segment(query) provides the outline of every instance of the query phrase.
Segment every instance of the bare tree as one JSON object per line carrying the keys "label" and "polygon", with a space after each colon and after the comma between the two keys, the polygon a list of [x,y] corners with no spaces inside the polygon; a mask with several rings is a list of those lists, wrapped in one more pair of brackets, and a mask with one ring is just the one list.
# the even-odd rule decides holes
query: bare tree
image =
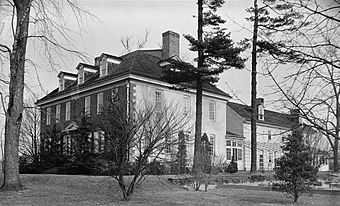
{"label": "bare tree", "polygon": [[[104,108],[101,114],[95,120],[96,124],[98,130],[104,132],[106,149],[104,153],[110,168],[110,175],[118,181],[121,190],[123,194],[123,200],[128,201],[134,193],[135,189],[143,182],[147,168],[149,167],[149,163],[166,157],[167,155],[165,151],[167,147],[174,145],[176,142],[175,138],[179,131],[183,130],[187,125],[189,118],[174,107],[172,106],[166,106],[161,109],[146,104],[141,108],[136,108],[127,116],[125,108],[116,103],[111,103],[108,108]],[[125,177],[126,173],[134,175],[130,178]]]}
{"label": "bare tree", "polygon": [[[12,9],[10,25],[8,25],[12,32],[12,39],[10,43],[0,41],[0,51],[9,61],[9,97],[5,115],[6,115],[5,128],[5,169],[3,185],[1,187],[2,190],[19,190],[21,186],[19,175],[19,164],[18,160],[19,148],[19,139],[24,106],[23,101],[25,72],[27,68],[24,63],[33,62],[26,58],[26,53],[27,43],[29,39],[35,40],[39,40],[43,46],[45,56],[51,65],[55,66],[53,59],[53,51],[64,51],[73,53],[80,57],[84,56],[78,51],[70,49],[64,46],[57,41],[56,34],[67,40],[69,30],[64,27],[63,21],[58,21],[63,18],[61,10],[65,4],[69,5],[74,13],[75,17],[79,20],[82,14],[86,13],[79,8],[75,0],[57,1],[27,0],[13,0],[4,2]],[[37,31],[30,32],[29,27],[34,27]],[[78,21],[78,25],[81,25],[81,21]]]}
{"label": "bare tree", "polygon": [[[340,66],[339,54],[340,50],[340,33],[338,29],[340,25],[340,14],[338,11],[340,7],[340,2],[336,0],[326,2],[318,0],[307,1],[305,0],[284,0],[290,4],[293,11],[301,17],[301,22],[300,27],[293,32],[290,30],[281,30],[276,33],[281,38],[280,43],[271,48],[269,52],[272,59],[267,61],[268,74],[274,82],[278,92],[282,94],[282,103],[291,107],[299,109],[300,114],[305,121],[326,136],[331,146],[333,153],[334,171],[339,171],[339,154],[340,110],[340,86],[339,82],[340,76],[339,70]],[[289,13],[285,13],[289,18]]]}
{"label": "bare tree", "polygon": [[134,38],[130,36],[121,37],[120,42],[126,52],[130,52],[134,50],[135,49],[139,50],[140,49],[144,48],[148,41],[148,39],[150,32],[149,30],[145,30],[145,33],[143,38],[139,38],[136,43],[133,40]]}
{"label": "bare tree", "polygon": [[21,131],[19,143],[19,151],[21,155],[27,158],[29,162],[38,162],[39,160],[40,148],[40,118],[39,109],[33,106],[28,106],[31,104],[26,104],[25,107],[23,115],[23,119],[21,127]]}

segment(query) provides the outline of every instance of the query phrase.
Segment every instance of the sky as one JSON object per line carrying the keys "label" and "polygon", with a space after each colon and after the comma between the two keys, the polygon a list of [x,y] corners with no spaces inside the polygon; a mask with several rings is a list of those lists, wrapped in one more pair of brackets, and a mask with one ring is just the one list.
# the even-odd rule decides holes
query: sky
{"label": "sky", "polygon": [[[118,56],[126,53],[120,42],[120,38],[132,37],[132,42],[136,42],[145,36],[146,29],[149,33],[148,41],[144,48],[159,48],[161,43],[161,34],[168,30],[175,31],[181,35],[180,42],[180,57],[191,62],[196,55],[188,50],[188,42],[184,39],[183,34],[189,34],[196,36],[197,25],[195,16],[197,12],[197,7],[196,0],[112,0],[88,1],[82,0],[78,2],[82,8],[96,17],[94,18],[88,18],[80,35],[71,36],[72,43],[80,50],[85,51],[91,59],[84,62],[93,64],[93,59],[98,56],[103,52]],[[251,28],[251,24],[244,19],[249,15],[244,10],[252,5],[250,0],[227,0],[224,6],[219,12],[223,18],[227,20],[225,26],[231,33],[231,37],[236,42],[246,37],[251,38],[251,32],[241,27]],[[231,69],[220,75],[220,80],[217,84],[218,87],[231,95],[235,101],[240,100],[245,103],[250,104],[250,60],[248,60],[246,68],[242,70]],[[46,68],[39,72],[41,83],[44,88],[45,92],[49,92],[56,88],[58,80],[57,75],[60,70],[76,73],[76,67],[80,60],[69,56],[65,56],[59,68],[55,69],[50,69],[48,64],[45,65]],[[270,82],[259,75],[258,80],[258,96],[266,98],[270,92],[269,88]],[[76,22],[67,11],[64,17],[69,18],[67,26],[71,28],[77,28]],[[39,90],[40,86],[36,83],[30,87]],[[250,58],[249,50],[242,55]],[[38,92],[38,97],[41,97],[46,93],[42,92]],[[34,78],[35,72],[32,72],[31,77]],[[34,45],[29,48],[34,51]]]}

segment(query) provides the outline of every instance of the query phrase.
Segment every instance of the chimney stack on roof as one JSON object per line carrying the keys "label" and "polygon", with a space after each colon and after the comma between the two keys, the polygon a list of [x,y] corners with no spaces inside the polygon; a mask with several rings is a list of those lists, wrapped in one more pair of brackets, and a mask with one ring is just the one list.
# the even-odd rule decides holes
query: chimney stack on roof
{"label": "chimney stack on roof", "polygon": [[162,36],[162,58],[165,59],[175,56],[179,57],[179,43],[180,35],[177,33],[169,30],[169,31],[163,33]]}

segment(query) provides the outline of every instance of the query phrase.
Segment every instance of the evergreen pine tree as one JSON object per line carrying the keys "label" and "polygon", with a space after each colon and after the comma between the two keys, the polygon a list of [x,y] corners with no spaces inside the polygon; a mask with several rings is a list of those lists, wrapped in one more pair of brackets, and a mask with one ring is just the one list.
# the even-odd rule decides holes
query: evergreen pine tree
{"label": "evergreen pine tree", "polygon": [[240,57],[240,53],[246,48],[242,46],[236,46],[230,37],[230,33],[226,32],[226,29],[221,27],[225,22],[216,12],[224,4],[224,0],[212,0],[208,1],[202,0],[198,0],[198,20],[197,39],[190,35],[183,35],[190,42],[190,50],[198,53],[198,57],[194,60],[197,61],[197,68],[189,63],[173,58],[168,59],[163,61],[170,63],[164,67],[164,79],[171,83],[177,84],[182,83],[182,85],[196,88],[196,110],[195,133],[194,163],[193,168],[194,173],[201,171],[201,166],[199,165],[201,153],[200,148],[201,141],[202,113],[202,97],[203,85],[209,83],[213,83],[218,80],[217,75],[230,68],[243,68],[246,60]]}
{"label": "evergreen pine tree", "polygon": [[296,202],[301,194],[302,193],[310,191],[312,185],[317,179],[316,175],[318,170],[312,166],[312,157],[309,146],[305,144],[301,131],[294,130],[292,135],[289,135],[282,148],[284,155],[280,158],[275,161],[275,179],[280,181],[279,188],[282,192],[286,192],[289,196],[290,195],[294,198],[294,202]]}

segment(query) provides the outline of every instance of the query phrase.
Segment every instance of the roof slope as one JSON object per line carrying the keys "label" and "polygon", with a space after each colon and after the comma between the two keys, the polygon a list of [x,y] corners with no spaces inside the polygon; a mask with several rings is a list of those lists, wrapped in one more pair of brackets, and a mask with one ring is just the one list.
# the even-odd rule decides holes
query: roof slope
{"label": "roof slope", "polygon": [[[57,88],[47,95],[36,102],[38,104],[44,101],[57,96],[91,85],[124,75],[128,74],[132,74],[153,79],[158,80],[165,81],[161,78],[163,77],[162,68],[158,64],[161,58],[146,53],[142,51],[135,51],[122,56],[121,55],[122,62],[118,65],[109,64],[109,73],[106,77],[99,78],[99,72],[91,75],[90,78],[80,85],[77,85],[77,81],[76,81],[68,87],[63,90],[64,91],[59,92]],[[203,91],[205,91],[220,95],[227,97],[231,97],[226,93],[219,89],[213,84],[205,83],[203,86]]]}
{"label": "roof slope", "polygon": [[[285,127],[291,127],[292,123],[292,119],[290,115],[288,114],[276,112],[269,110],[265,109],[264,114],[264,120],[258,120],[257,118],[257,122],[262,123],[278,126]],[[247,121],[250,121],[251,115],[251,107],[247,105],[235,103],[233,102],[228,102],[227,105],[238,114]]]}

